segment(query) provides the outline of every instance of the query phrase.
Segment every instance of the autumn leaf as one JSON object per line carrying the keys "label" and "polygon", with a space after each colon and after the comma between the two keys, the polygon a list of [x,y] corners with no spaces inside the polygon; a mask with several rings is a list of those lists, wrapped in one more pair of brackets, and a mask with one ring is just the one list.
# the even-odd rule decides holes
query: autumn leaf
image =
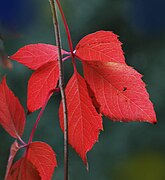
{"label": "autumn leaf", "polygon": [[[16,53],[11,56],[10,55],[10,59],[14,60],[24,65],[33,70],[35,70],[37,69],[48,62],[53,61],[57,61],[58,57],[58,50],[57,46],[52,45],[48,44],[38,43],[40,44],[33,44],[27,45],[19,49]],[[66,53],[66,51],[62,50],[61,49],[62,55]]]}
{"label": "autumn leaf", "polygon": [[40,177],[41,175],[42,180],[50,180],[53,174],[54,170],[54,169],[57,165],[56,156],[54,152],[51,147],[47,144],[43,142],[33,142],[29,145],[26,157],[28,161],[32,163],[36,168],[39,173]]}
{"label": "autumn leaf", "polygon": [[156,117],[153,106],[150,100],[149,101],[149,96],[145,88],[145,83],[141,79],[142,75],[132,68],[124,64],[111,62],[106,63],[96,62],[83,62],[84,75],[87,82],[94,93],[97,101],[100,105],[100,109],[101,113],[113,120],[118,121],[122,121],[126,122],[131,121],[144,121],[152,123],[157,123]]}
{"label": "autumn leaf", "polygon": [[48,62],[48,63],[42,66],[33,73],[29,80],[28,85],[28,92],[27,105],[29,112],[32,112],[42,107],[50,91],[56,88],[59,76],[59,71],[58,62],[56,61],[51,61],[53,62]]}
{"label": "autumn leaf", "polygon": [[102,30],[88,35],[81,39],[78,44],[77,44],[75,53],[77,57],[81,60],[88,61],[93,61],[110,62],[114,62],[125,63],[125,60],[121,46],[122,43],[118,40],[118,36],[112,32],[110,31],[104,31]]}
{"label": "autumn leaf", "polygon": [[30,163],[26,158],[22,158],[16,162],[12,167],[7,178],[4,180],[41,180],[41,178],[38,171],[36,170],[35,166]]}
{"label": "autumn leaf", "polygon": [[8,87],[6,83],[6,79],[5,76],[2,80],[2,81],[0,84],[0,123],[3,127],[12,137],[17,138],[20,136],[22,136],[24,129],[26,119],[24,110],[20,103],[18,99]]}
{"label": "autumn leaf", "polygon": [[100,105],[97,101],[95,97],[95,96],[94,92],[93,92],[88,84],[89,83],[86,83],[89,95],[95,108],[100,115]]}
{"label": "autumn leaf", "polygon": [[[67,103],[68,117],[69,142],[70,144],[81,157],[85,164],[87,164],[86,154],[93,146],[98,140],[98,136],[101,129],[102,130],[103,129],[102,125],[102,121],[101,117],[97,112],[92,103],[92,101],[88,93],[87,87],[84,79],[76,72],[75,72],[69,81],[67,85],[65,90]],[[63,110],[62,103],[60,104],[59,113],[60,123],[62,130],[64,130],[63,117]]]}
{"label": "autumn leaf", "polygon": [[47,144],[43,142],[33,142],[28,145],[27,150],[24,157],[17,161],[11,168],[8,175],[7,180],[50,180],[53,174],[54,170],[54,169],[57,165],[56,157],[54,152],[51,147]]}

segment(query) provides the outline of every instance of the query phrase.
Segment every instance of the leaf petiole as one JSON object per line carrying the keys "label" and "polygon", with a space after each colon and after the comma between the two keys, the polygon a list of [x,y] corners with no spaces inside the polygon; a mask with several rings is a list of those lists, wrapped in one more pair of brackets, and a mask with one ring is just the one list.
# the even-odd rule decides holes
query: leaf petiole
{"label": "leaf petiole", "polygon": [[22,144],[23,146],[27,145],[19,135],[18,134],[17,138]]}
{"label": "leaf petiole", "polygon": [[42,107],[42,108],[39,113],[35,123],[31,132],[28,143],[29,145],[31,143],[34,136],[34,134],[38,125],[39,122],[42,116],[48,102],[54,91],[55,90],[51,91],[50,91],[47,97],[43,106]]}
{"label": "leaf petiole", "polygon": [[63,62],[70,58],[72,56],[67,56],[62,59]]}

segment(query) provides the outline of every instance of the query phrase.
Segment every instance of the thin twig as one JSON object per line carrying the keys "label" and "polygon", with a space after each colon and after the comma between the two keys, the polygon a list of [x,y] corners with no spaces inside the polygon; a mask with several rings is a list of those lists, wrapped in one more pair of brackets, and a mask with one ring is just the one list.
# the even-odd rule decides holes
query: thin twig
{"label": "thin twig", "polygon": [[47,97],[43,106],[42,107],[42,108],[39,113],[33,128],[30,135],[29,139],[28,144],[31,143],[34,136],[34,134],[38,125],[39,122],[43,113],[50,98],[53,93],[53,91],[50,91]]}
{"label": "thin twig", "polygon": [[66,98],[64,88],[64,75],[63,66],[61,50],[61,44],[60,33],[58,21],[56,7],[54,1],[55,0],[49,0],[51,8],[53,18],[53,22],[55,34],[56,40],[56,44],[58,48],[58,54],[59,72],[59,86],[61,93],[63,109],[64,115],[63,113],[64,119],[64,180],[68,180],[68,120],[67,111]]}

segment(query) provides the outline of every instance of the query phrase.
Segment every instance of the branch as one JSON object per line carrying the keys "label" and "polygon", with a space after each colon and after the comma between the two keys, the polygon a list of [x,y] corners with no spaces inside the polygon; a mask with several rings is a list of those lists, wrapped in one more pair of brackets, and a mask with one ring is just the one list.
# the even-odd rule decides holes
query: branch
{"label": "branch", "polygon": [[72,62],[74,69],[75,73],[77,71],[75,61],[75,57],[74,59],[75,54],[73,52],[73,48],[71,36],[70,32],[66,19],[60,3],[59,0],[56,0],[56,2],[58,6],[62,19],[66,32],[68,41],[69,47],[71,54]]}
{"label": "branch", "polygon": [[66,98],[64,88],[64,77],[63,64],[62,60],[61,45],[60,33],[58,21],[57,16],[56,7],[54,1],[55,0],[49,0],[51,8],[53,20],[54,29],[55,33],[56,40],[56,44],[58,48],[58,54],[59,72],[59,86],[61,93],[63,109],[64,115],[63,113],[64,119],[64,180],[68,180],[68,118],[67,111]]}

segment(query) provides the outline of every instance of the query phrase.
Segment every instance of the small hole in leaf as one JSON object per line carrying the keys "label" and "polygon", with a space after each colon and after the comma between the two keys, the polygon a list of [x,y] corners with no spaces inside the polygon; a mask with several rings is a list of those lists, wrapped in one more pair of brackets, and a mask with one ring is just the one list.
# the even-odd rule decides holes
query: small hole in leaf
{"label": "small hole in leaf", "polygon": [[123,91],[126,91],[127,89],[127,87],[123,87]]}

